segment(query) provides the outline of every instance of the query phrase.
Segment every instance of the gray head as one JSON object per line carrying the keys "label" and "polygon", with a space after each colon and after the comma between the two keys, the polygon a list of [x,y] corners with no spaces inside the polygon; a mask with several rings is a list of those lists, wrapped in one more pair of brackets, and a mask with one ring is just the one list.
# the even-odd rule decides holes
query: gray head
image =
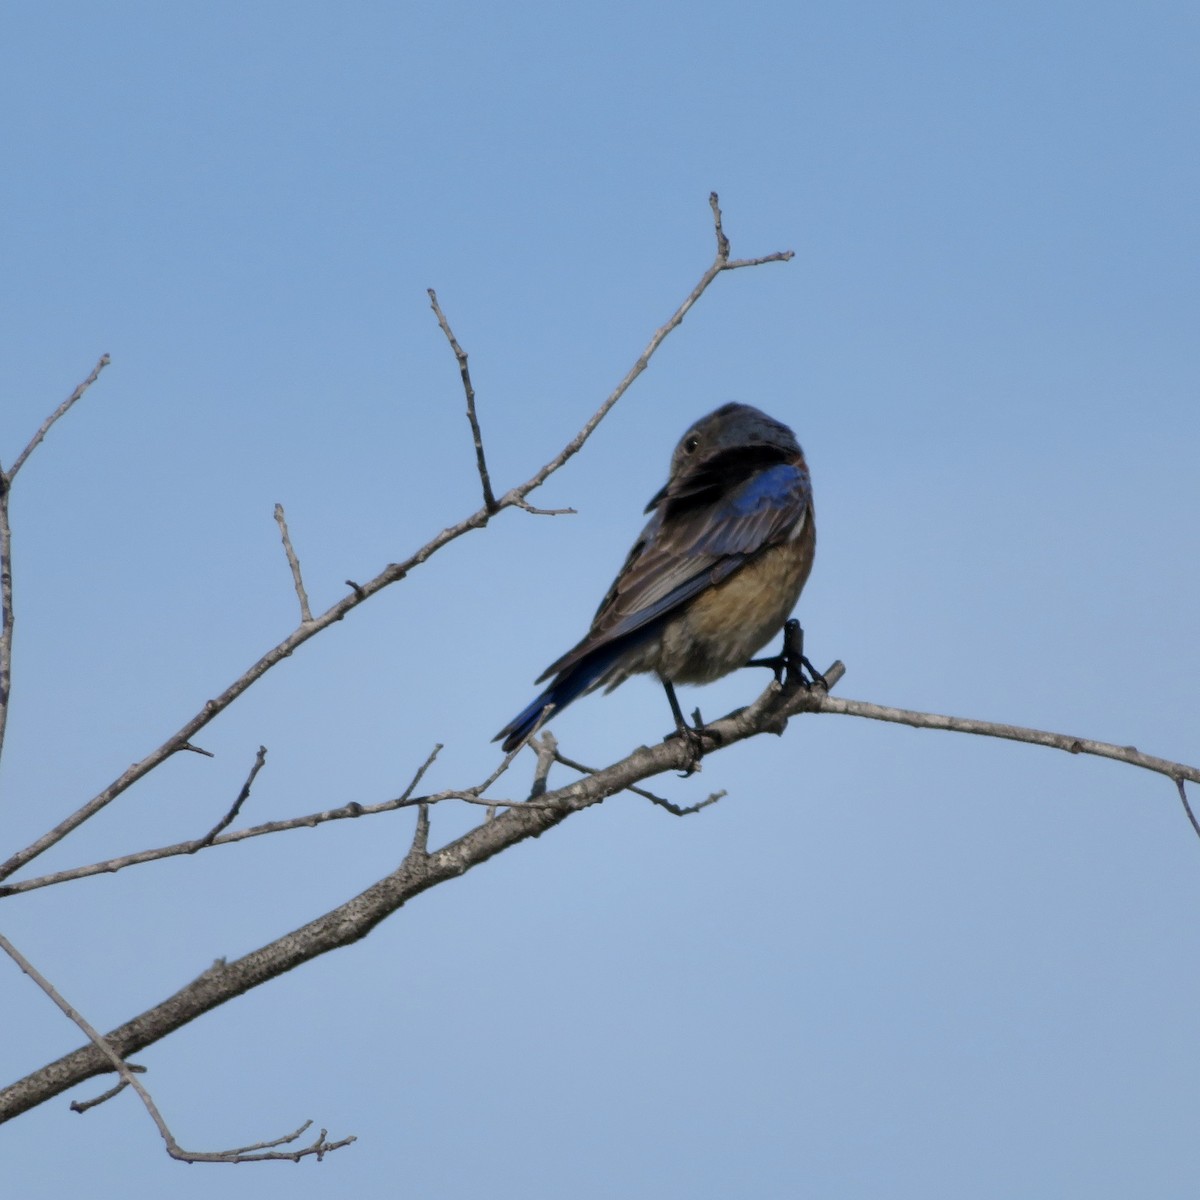
{"label": "gray head", "polygon": [[794,455],[800,453],[800,447],[791,429],[752,406],[731,401],[694,423],[683,436],[673,453],[670,474],[674,477],[731,450],[748,450],[754,448]]}
{"label": "gray head", "polygon": [[662,501],[695,503],[765,467],[802,458],[802,451],[792,430],[753,406],[737,403],[728,403],[694,423],[683,436],[673,452],[668,483],[647,505],[648,512]]}

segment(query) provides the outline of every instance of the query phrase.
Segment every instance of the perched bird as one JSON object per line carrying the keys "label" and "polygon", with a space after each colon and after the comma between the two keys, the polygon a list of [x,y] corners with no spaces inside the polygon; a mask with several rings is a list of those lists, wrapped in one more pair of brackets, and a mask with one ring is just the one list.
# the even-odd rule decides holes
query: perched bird
{"label": "perched bird", "polygon": [[815,545],[812,491],[804,455],[791,429],[756,408],[730,402],[693,424],[673,451],[668,482],[645,507],[651,517],[597,611],[587,636],[543,673],[537,683],[553,678],[545,690],[495,736],[509,752],[534,728],[548,704],[556,713],[580,696],[602,686],[610,691],[634,673],[654,672],[664,684],[678,730],[687,730],[674,690],[674,683],[707,683],[745,665],[766,665],[794,679],[801,665],[812,667],[788,638],[780,658],[752,661],[751,656],[780,630],[797,601],[811,569]]}

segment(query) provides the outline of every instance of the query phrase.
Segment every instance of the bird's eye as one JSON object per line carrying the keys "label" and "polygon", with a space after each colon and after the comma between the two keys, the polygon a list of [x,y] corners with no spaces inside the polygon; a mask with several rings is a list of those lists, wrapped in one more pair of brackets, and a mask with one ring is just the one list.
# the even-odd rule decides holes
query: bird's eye
{"label": "bird's eye", "polygon": [[687,438],[684,443],[684,449],[686,453],[691,454],[696,450],[700,442],[699,436],[694,435]]}

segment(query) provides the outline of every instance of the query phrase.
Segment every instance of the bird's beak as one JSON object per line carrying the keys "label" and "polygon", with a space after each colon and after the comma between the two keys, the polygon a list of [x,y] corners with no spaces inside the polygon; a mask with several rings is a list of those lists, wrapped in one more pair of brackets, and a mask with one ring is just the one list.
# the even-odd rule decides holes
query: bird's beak
{"label": "bird's beak", "polygon": [[669,481],[668,484],[664,485],[651,499],[645,507],[644,512],[648,514],[654,510],[665,498],[669,489]]}

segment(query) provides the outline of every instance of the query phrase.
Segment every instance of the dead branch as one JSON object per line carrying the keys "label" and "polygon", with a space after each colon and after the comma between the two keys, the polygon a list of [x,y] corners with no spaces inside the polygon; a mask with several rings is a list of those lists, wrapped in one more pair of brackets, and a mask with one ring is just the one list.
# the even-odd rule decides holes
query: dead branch
{"label": "dead branch", "polygon": [[[298,1161],[302,1158],[315,1155],[319,1161],[326,1152],[344,1147],[357,1139],[353,1135],[332,1144],[326,1141],[327,1133],[323,1128],[312,1145],[295,1151],[279,1152],[274,1148],[295,1141],[313,1122],[307,1121],[293,1133],[268,1141],[225,1151],[188,1151],[179,1145],[153,1099],[134,1071],[93,1026],[61,996],[57,990],[7,938],[0,934],[0,947],[64,1014],[83,1031],[95,1049],[119,1075],[123,1086],[132,1087],[157,1127],[170,1157],[187,1162],[237,1162],[273,1160]],[[119,1087],[84,1105],[74,1107],[81,1112],[116,1094]]]}
{"label": "dead branch", "polygon": [[[443,798],[452,798],[447,794],[413,800],[412,793],[443,747],[439,742],[433,749],[400,796],[375,805],[365,805],[353,801],[339,807],[297,817],[268,822],[231,833],[219,833],[117,857],[84,866],[64,870],[10,884],[0,885],[0,898],[101,874],[111,874],[129,867],[181,855],[189,855],[213,846],[231,845],[247,839],[290,830],[313,827],[333,820],[352,819],[393,811],[420,803],[434,803]],[[257,759],[255,768],[243,789],[247,791],[257,769]]]}
{"label": "dead branch", "polygon": [[1144,754],[1132,746],[1121,746],[1066,734],[1001,723],[895,708],[867,702],[831,696],[815,689],[812,693],[803,694],[794,706],[794,711],[808,711],[855,716],[918,728],[933,729],[992,737],[1054,748],[1073,754],[1084,754],[1108,758],[1160,774],[1174,781],[1185,780],[1200,784],[1200,768]]}
{"label": "dead branch", "polygon": [[[231,963],[220,960],[169,998],[103,1037],[114,1053],[124,1059],[238,995],[327,952],[362,939],[383,920],[420,893],[463,874],[511,846],[540,835],[575,814],[656,774],[685,769],[694,762],[695,749],[677,737],[653,746],[639,748],[618,763],[523,803],[498,801],[506,809],[459,838],[434,851],[426,851],[429,806],[422,801],[413,846],[398,869],[337,908]],[[0,1124],[110,1068],[110,1061],[96,1046],[88,1044],[0,1091]],[[779,733],[786,724],[791,698],[773,681],[753,704],[707,726],[702,735],[709,751],[767,732]],[[845,669],[837,662],[824,673],[832,687],[841,679]]]}

